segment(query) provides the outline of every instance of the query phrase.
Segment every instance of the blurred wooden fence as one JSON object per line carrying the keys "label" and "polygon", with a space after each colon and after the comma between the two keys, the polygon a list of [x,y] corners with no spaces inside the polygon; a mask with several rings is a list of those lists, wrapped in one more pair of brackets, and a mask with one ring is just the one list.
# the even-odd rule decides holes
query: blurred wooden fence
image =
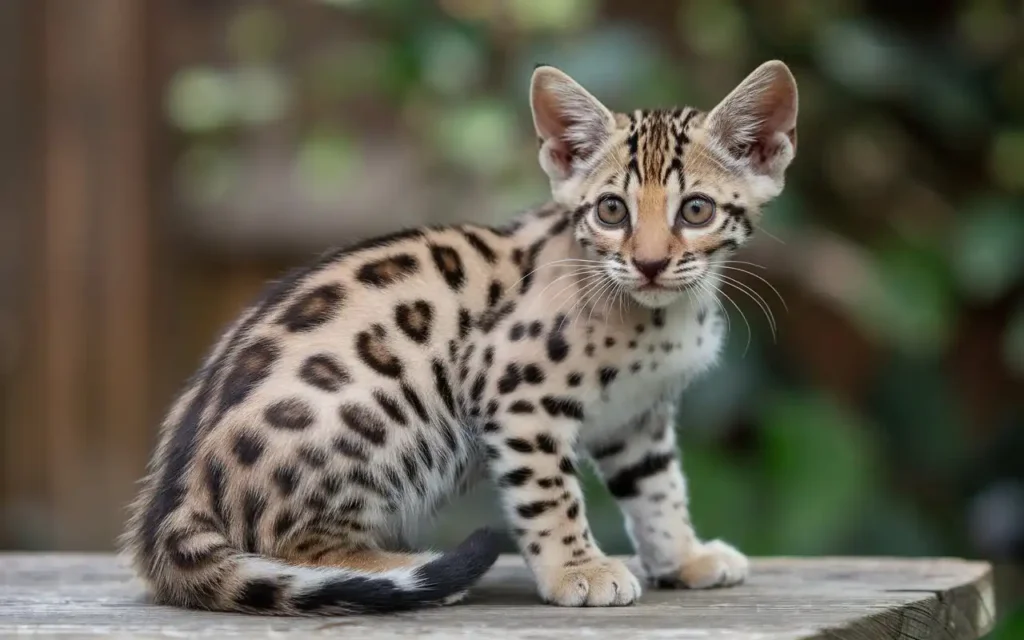
{"label": "blurred wooden fence", "polygon": [[[1,0],[0,5],[0,461],[0,549],[111,549],[155,439],[156,427],[172,395],[197,362],[211,338],[265,282],[297,258],[284,254],[269,258],[258,251],[228,254],[223,247],[201,249],[182,228],[180,211],[173,210],[172,166],[176,141],[164,122],[162,99],[170,73],[183,60],[217,58],[209,43],[223,40],[224,18],[239,6],[237,1],[191,3],[142,0]],[[295,11],[304,5],[291,0],[280,5]]]}
{"label": "blurred wooden fence", "polygon": [[159,138],[154,97],[161,74],[153,56],[158,4],[131,0],[6,0],[0,7],[3,128],[2,193],[6,242],[13,251],[4,271],[4,415],[2,469],[2,546],[37,548],[108,546],[122,518],[120,507],[128,500],[150,445],[153,389],[151,359],[156,340],[151,303],[155,259],[152,240],[160,217],[154,202],[154,152]]}

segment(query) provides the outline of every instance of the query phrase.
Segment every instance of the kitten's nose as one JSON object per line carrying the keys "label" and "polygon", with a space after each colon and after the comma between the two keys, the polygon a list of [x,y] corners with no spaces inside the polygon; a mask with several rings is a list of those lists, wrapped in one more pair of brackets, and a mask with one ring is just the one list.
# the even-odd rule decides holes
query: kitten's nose
{"label": "kitten's nose", "polygon": [[666,258],[661,260],[647,261],[639,261],[634,258],[633,263],[638,270],[650,280],[652,281],[666,268],[669,263],[669,259]]}

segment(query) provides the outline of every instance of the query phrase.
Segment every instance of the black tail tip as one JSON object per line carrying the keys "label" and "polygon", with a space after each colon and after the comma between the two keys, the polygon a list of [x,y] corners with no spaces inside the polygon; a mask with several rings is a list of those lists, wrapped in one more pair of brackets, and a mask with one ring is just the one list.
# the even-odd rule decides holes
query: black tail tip
{"label": "black tail tip", "polygon": [[502,531],[489,527],[481,527],[473,532],[462,542],[456,548],[453,553],[463,558],[472,558],[489,567],[494,564],[499,556],[502,544],[506,538],[506,534]]}
{"label": "black tail tip", "polygon": [[485,574],[498,559],[505,534],[492,528],[484,527],[475,531],[470,535],[453,550],[445,553],[440,557],[422,566],[419,571],[425,588],[446,595],[468,588]]}

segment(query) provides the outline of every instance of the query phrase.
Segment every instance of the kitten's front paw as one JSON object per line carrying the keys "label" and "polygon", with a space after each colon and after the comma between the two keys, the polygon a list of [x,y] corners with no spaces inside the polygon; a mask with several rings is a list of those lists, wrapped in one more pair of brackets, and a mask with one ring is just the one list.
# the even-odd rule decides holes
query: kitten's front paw
{"label": "kitten's front paw", "polygon": [[681,567],[674,575],[654,576],[653,581],[658,588],[681,588],[702,589],[731,586],[741,583],[746,579],[749,573],[749,559],[731,545],[719,540],[699,544],[686,559]]}
{"label": "kitten's front paw", "polygon": [[633,604],[641,595],[641,587],[639,581],[621,561],[613,558],[600,557],[580,566],[557,568],[542,568],[537,571],[540,594],[545,601],[553,605],[574,607],[585,606],[617,606]]}

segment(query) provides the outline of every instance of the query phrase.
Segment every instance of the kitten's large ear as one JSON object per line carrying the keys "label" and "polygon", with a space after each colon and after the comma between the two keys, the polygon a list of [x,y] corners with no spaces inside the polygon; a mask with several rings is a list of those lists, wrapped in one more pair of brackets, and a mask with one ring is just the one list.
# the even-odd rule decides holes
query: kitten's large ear
{"label": "kitten's large ear", "polygon": [[730,156],[742,162],[757,176],[769,178],[775,191],[781,191],[785,170],[795,156],[798,95],[796,82],[791,72],[783,62],[775,60],[764,63],[743,80],[724,100],[709,113],[706,126],[711,138],[719,143]]}
{"label": "kitten's large ear", "polygon": [[566,74],[554,67],[540,66],[533,72],[530,95],[534,125],[541,143],[540,164],[555,186],[571,178],[574,170],[592,158],[616,127],[613,114],[593,96]]}

